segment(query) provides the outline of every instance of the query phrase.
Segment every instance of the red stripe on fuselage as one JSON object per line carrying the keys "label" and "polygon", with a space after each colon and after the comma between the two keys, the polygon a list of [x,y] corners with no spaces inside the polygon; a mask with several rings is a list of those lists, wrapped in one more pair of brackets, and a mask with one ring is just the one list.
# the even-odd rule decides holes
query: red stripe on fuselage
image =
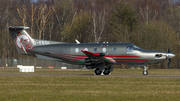
{"label": "red stripe on fuselage", "polygon": [[137,56],[106,56],[104,57],[116,58],[141,58],[143,57]]}
{"label": "red stripe on fuselage", "polygon": [[[114,59],[108,59],[111,61],[115,60],[116,61],[149,61],[144,59],[138,59],[143,57],[138,56],[116,56],[112,55],[114,56],[108,55],[110,56],[105,56],[103,57],[112,58],[116,58]],[[61,57],[67,58],[74,59],[84,60],[87,56],[83,55],[79,55],[65,54],[61,53],[49,52],[55,54]],[[139,58],[137,59],[116,59],[118,58]]]}
{"label": "red stripe on fuselage", "polygon": [[75,59],[84,60],[86,58],[82,58],[80,57],[81,58],[67,56],[63,55],[59,55],[58,53],[58,56],[66,58]]}
{"label": "red stripe on fuselage", "polygon": [[116,61],[148,61],[150,60],[142,59],[113,59]]}
{"label": "red stripe on fuselage", "polygon": [[[108,55],[109,56],[105,56],[103,57],[116,58],[141,58],[143,57],[137,56],[122,56],[124,55],[120,56]],[[66,54],[60,53],[56,53],[54,54],[59,54],[68,56],[79,57],[88,57],[85,55],[78,55]],[[49,53],[53,53],[55,52],[51,52]]]}

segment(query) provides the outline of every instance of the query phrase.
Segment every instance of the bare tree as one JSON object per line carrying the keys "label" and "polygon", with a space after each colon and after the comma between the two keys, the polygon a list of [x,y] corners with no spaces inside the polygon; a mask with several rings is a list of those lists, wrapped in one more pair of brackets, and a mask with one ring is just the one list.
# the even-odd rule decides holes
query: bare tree
{"label": "bare tree", "polygon": [[49,36],[49,40],[52,40],[52,36],[53,32],[52,31],[54,28],[55,23],[54,22],[54,17],[52,15],[49,20],[50,20],[48,23]]}
{"label": "bare tree", "polygon": [[33,33],[34,25],[34,18],[35,12],[37,8],[38,7],[34,7],[32,3],[31,6],[31,34],[33,38],[34,34],[34,31]]}
{"label": "bare tree", "polygon": [[144,1],[137,0],[138,2],[137,1],[138,6],[137,10],[138,9],[141,16],[146,25],[148,25],[150,19],[151,20],[155,20],[161,9],[161,3],[156,0],[142,0]]}
{"label": "bare tree", "polygon": [[[40,7],[38,13],[37,23],[39,34],[39,39],[41,39],[42,38],[42,34],[41,36],[43,30],[44,30],[46,23],[53,12],[52,13],[52,9],[50,6],[49,9],[45,3],[44,7],[42,4]],[[43,38],[44,39],[44,36]]]}
{"label": "bare tree", "polygon": [[24,27],[25,25],[26,27],[26,8],[24,4],[20,7],[17,7],[17,10],[18,14],[22,21]]}
{"label": "bare tree", "polygon": [[74,7],[74,3],[73,0],[54,0],[55,6],[53,7],[53,11],[57,20],[60,30],[60,34],[61,39],[59,40],[64,41],[64,37],[61,33],[62,32],[64,31],[66,26],[67,26],[67,24],[71,23],[70,26],[72,27],[73,24],[76,16],[77,14],[77,10],[75,6]]}
{"label": "bare tree", "polygon": [[94,42],[97,43],[95,42],[100,42],[101,40],[102,35],[105,29],[103,28],[105,28],[106,20],[106,14],[107,16],[105,9],[101,11],[99,10],[100,11],[94,10],[93,9],[91,16],[92,14],[92,19],[93,29],[92,27],[93,32],[92,30],[94,37]]}

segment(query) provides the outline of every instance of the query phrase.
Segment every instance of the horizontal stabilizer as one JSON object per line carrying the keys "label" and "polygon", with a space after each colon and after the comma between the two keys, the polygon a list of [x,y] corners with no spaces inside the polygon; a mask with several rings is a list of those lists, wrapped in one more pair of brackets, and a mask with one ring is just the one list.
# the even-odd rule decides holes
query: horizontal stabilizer
{"label": "horizontal stabilizer", "polygon": [[12,29],[26,29],[24,30],[29,29],[29,27],[23,26],[8,26],[10,27],[5,27],[5,29],[9,29],[7,28]]}

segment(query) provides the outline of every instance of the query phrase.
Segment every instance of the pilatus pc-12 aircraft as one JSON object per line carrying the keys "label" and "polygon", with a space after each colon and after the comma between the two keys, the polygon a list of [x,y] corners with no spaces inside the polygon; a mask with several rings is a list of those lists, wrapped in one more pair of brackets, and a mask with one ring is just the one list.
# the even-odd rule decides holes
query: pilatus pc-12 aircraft
{"label": "pilatus pc-12 aircraft", "polygon": [[171,58],[175,56],[175,55],[169,52],[165,52],[150,50],[145,50],[138,47],[130,43],[80,43],[76,39],[77,43],[69,43],[52,41],[44,40],[40,40],[31,38],[27,32],[25,30],[30,28],[28,27],[22,26],[18,26],[16,27],[8,27],[9,30],[12,38],[16,46],[16,48],[19,54],[26,55],[34,56],[41,59],[48,59],[78,65],[82,65],[86,66],[87,69],[94,69],[94,74],[97,75],[109,75],[113,70],[113,65],[117,65],[117,64],[121,65],[124,64],[140,66],[144,66],[144,68],[143,75],[147,75],[148,73],[146,66],[147,64],[158,63]]}

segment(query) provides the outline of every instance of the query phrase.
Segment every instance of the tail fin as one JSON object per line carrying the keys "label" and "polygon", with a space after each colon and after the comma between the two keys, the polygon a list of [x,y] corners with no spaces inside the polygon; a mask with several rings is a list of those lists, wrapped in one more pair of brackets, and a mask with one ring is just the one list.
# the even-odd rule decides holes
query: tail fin
{"label": "tail fin", "polygon": [[16,48],[18,52],[18,53],[23,55],[28,54],[27,52],[28,50],[32,50],[34,49],[33,45],[34,39],[33,40],[25,30],[30,28],[28,27],[23,26],[19,26],[17,27],[8,27],[12,38],[16,46]]}
{"label": "tail fin", "polygon": [[18,52],[18,54],[27,55],[34,55],[34,54],[27,51],[35,49],[34,48],[34,47],[46,45],[55,44],[61,44],[65,42],[59,42],[53,41],[43,40],[35,39],[31,38],[27,32],[26,33],[26,29],[29,29],[29,27],[22,26],[18,26],[16,27],[8,27],[12,38],[16,46],[16,48]]}

